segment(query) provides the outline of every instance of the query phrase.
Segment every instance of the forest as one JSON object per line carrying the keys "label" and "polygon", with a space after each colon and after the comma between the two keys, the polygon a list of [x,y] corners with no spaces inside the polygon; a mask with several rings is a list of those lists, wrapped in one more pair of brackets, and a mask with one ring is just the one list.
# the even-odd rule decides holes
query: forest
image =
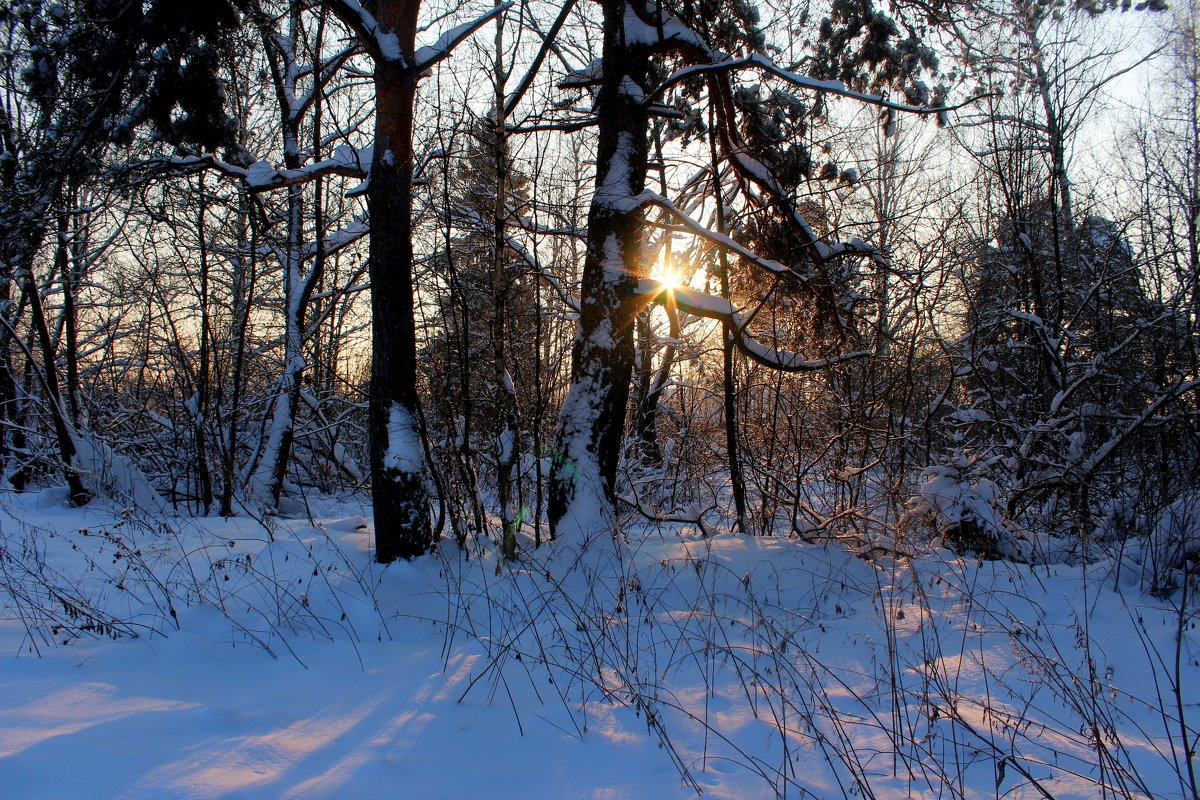
{"label": "forest", "polygon": [[1200,798],[1200,5],[1190,0],[237,0],[0,0],[0,781],[29,797],[378,797],[690,797]]}

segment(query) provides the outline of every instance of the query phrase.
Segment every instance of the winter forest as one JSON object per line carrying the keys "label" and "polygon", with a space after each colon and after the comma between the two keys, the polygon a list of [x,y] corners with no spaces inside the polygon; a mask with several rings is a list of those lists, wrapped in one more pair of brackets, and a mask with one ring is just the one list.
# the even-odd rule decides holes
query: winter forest
{"label": "winter forest", "polygon": [[13,797],[812,798],[1200,798],[1200,6],[1193,0],[254,0],[0,0],[0,794]]}

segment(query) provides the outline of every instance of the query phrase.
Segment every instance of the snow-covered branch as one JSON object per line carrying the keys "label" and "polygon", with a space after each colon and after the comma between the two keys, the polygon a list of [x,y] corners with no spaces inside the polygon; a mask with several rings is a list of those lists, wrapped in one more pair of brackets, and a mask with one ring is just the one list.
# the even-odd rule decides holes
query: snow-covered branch
{"label": "snow-covered branch", "polygon": [[511,1],[496,6],[476,19],[456,26],[442,33],[434,44],[417,48],[415,55],[416,70],[419,75],[450,55],[454,48],[485,24],[512,7]]}
{"label": "snow-covered branch", "polygon": [[332,255],[346,249],[368,235],[370,230],[369,221],[360,218],[353,220],[340,229],[331,232],[319,242],[311,242],[304,249],[303,255],[306,259],[315,256],[319,250],[326,255]]}
{"label": "snow-covered branch", "polygon": [[403,55],[398,37],[390,31],[385,31],[372,14],[367,11],[358,0],[326,0],[326,4],[356,35],[374,59],[382,61],[403,61]]}
{"label": "snow-covered branch", "polygon": [[1148,404],[1145,409],[1126,425],[1093,451],[1085,458],[1081,456],[1062,470],[1062,477],[1072,474],[1076,475],[1080,481],[1085,481],[1105,462],[1114,455],[1124,442],[1165,407],[1184,395],[1200,389],[1200,380],[1179,380]]}
{"label": "snow-covered branch", "polygon": [[[668,212],[688,231],[718,246],[771,273],[804,283],[810,280],[806,272],[771,259],[763,258],[726,235],[712,230],[682,211],[670,201],[655,193],[647,191],[633,199],[639,206],[654,205]],[[878,260],[884,257],[870,244],[859,239],[833,245],[826,245],[818,241],[810,228],[806,227],[813,239],[812,245],[816,247],[822,261],[845,255],[865,255]]]}
{"label": "snow-covered branch", "polygon": [[256,162],[247,167],[234,165],[210,155],[177,157],[152,161],[150,165],[174,172],[187,173],[202,170],[213,170],[228,178],[240,181],[250,192],[268,191],[309,182],[319,177],[334,175],[364,179],[368,177],[371,160],[371,148],[355,148],[348,145],[339,145],[329,158],[295,169],[278,169],[265,161]]}
{"label": "snow-covered branch", "polygon": [[580,309],[579,301],[562,283],[559,279],[543,266],[535,254],[526,248],[511,235],[505,235],[505,244],[518,255],[534,273],[537,277],[547,283],[559,297],[560,301],[573,312],[578,313]]}
{"label": "snow-covered branch", "polygon": [[506,222],[507,226],[514,227],[527,232],[543,235],[566,236],[582,239],[586,237],[587,232],[586,228],[567,224],[556,226],[551,226],[536,222],[528,217],[522,215],[510,204],[505,204],[509,214]]}
{"label": "snow-covered branch", "polygon": [[870,351],[855,351],[821,359],[810,360],[796,353],[776,349],[760,342],[749,331],[750,318],[735,308],[731,301],[691,289],[679,287],[672,288],[654,279],[641,279],[636,290],[637,295],[665,305],[671,305],[689,314],[722,322],[730,332],[737,348],[751,360],[770,368],[788,372],[803,372],[819,370],[844,362],[869,357]]}
{"label": "snow-covered branch", "polygon": [[757,69],[775,76],[794,86],[822,93],[844,97],[890,110],[919,115],[941,115],[977,101],[980,98],[972,98],[954,106],[922,107],[893,102],[880,95],[872,95],[847,89],[842,82],[817,79],[779,67],[769,58],[761,54],[754,54],[738,59],[715,59],[710,63],[696,64],[679,69],[667,77],[647,99],[653,99],[660,96],[669,88],[690,77],[721,72],[730,72],[746,69]]}
{"label": "snow-covered branch", "polygon": [[711,52],[704,40],[693,30],[663,8],[660,3],[655,9],[655,19],[649,20],[642,19],[635,4],[631,3],[626,5],[623,20],[623,32],[626,44],[630,46],[638,45],[652,48],[668,44],[682,45],[707,52]]}

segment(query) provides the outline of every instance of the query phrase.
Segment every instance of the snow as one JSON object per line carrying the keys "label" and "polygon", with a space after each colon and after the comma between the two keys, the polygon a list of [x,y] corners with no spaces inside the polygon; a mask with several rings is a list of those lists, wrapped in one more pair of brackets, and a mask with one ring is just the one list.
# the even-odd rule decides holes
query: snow
{"label": "snow", "polygon": [[658,302],[665,302],[668,298],[680,310],[690,314],[728,323],[736,344],[742,353],[757,362],[780,370],[794,372],[813,371],[826,368],[841,362],[867,357],[871,352],[861,350],[848,352],[822,359],[811,360],[798,353],[779,350],[764,344],[756,339],[749,331],[750,318],[736,309],[730,301],[686,287],[672,286],[654,279],[640,279],[636,291],[638,295],[651,298]]}
{"label": "snow", "polygon": [[564,88],[578,88],[600,84],[603,74],[603,60],[598,58],[593,60],[582,68],[569,73],[559,84]]}
{"label": "snow", "polygon": [[393,402],[389,411],[389,419],[387,429],[388,443],[384,456],[384,468],[411,475],[422,473],[424,458],[423,450],[416,426],[410,413],[398,403]]}
{"label": "snow", "polygon": [[340,7],[341,11],[352,19],[357,30],[369,38],[379,56],[388,61],[399,61],[404,60],[398,37],[393,33],[382,28],[372,14],[365,9],[358,0],[336,0],[335,8]]}
{"label": "snow", "polygon": [[619,93],[631,99],[635,102],[643,102],[645,99],[645,92],[630,76],[626,75],[622,79],[619,89]]}
{"label": "snow", "polygon": [[623,28],[626,45],[631,46],[637,45],[651,47],[655,46],[662,42],[677,41],[687,43],[705,52],[709,50],[702,38],[672,15],[664,10],[662,14],[662,25],[661,36],[657,24],[647,24],[639,18],[634,9],[634,4],[627,4],[624,11]]}
{"label": "snow", "polygon": [[[798,87],[812,90],[824,94],[831,94],[883,108],[890,112],[902,112],[921,115],[935,114],[941,116],[947,109],[912,106],[891,101],[879,95],[867,94],[847,89],[844,83],[834,80],[824,80],[781,68],[765,55],[755,54],[735,60],[715,53],[709,63],[689,65],[674,72],[665,79],[658,90],[659,95],[667,88],[691,76],[717,71],[733,71],[750,68],[764,71]],[[890,114],[885,119],[885,125],[890,131],[889,136],[895,133],[895,114]]]}
{"label": "snow", "polygon": [[497,463],[502,465],[511,464],[515,461],[515,452],[517,444],[516,436],[513,430],[506,428],[496,437],[495,447]]}
{"label": "snow", "polygon": [[456,26],[442,33],[432,45],[418,47],[415,53],[416,68],[418,72],[423,72],[436,63],[446,58],[456,46],[489,21],[511,8],[513,2],[506,2],[495,6],[486,13],[472,20]]}
{"label": "snow", "polygon": [[994,489],[991,481],[984,479],[972,484],[960,479],[955,470],[949,467],[933,466],[924,470],[924,480],[918,496],[911,505],[910,514],[917,517],[927,514],[931,516],[936,530],[945,531],[964,523],[974,524],[989,538],[998,543],[1015,539],[1005,528],[994,500]]}
{"label": "snow", "polygon": [[[612,504],[606,499],[598,458],[590,446],[591,434],[603,412],[601,399],[594,376],[583,376],[571,385],[561,411],[559,440],[562,448],[561,452],[551,454],[554,460],[554,470],[572,479],[575,494],[568,499],[565,513],[559,523],[558,535],[565,540],[581,542],[602,542],[610,537],[614,522]],[[592,337],[594,341],[611,340],[611,330],[602,326]],[[610,241],[615,248],[615,240],[610,236]]]}
{"label": "snow", "polygon": [[[908,539],[913,556],[863,558],[838,544],[724,534],[702,539],[685,527],[652,530],[622,522],[623,535],[598,548],[562,539],[539,550],[522,541],[523,561],[509,570],[486,545],[466,558],[449,542],[429,557],[385,567],[372,563],[368,509],[316,497],[313,520],[191,519],[148,517],[115,506],[63,507],[61,491],[0,495],[0,783],[9,797],[362,797],[631,798],[735,798],[875,796],[1040,797],[1033,781],[1057,798],[1091,798],[1100,794],[1093,721],[1106,730],[1103,748],[1135,796],[1184,797],[1172,671],[1178,641],[1185,710],[1191,713],[1200,647],[1194,628],[1179,626],[1178,597],[1152,598],[1133,570],[1118,573],[1109,557],[1085,567],[965,560]],[[13,589],[24,589],[23,617],[15,612]],[[47,601],[52,586],[75,610]],[[105,619],[105,631],[82,630],[88,619]]]}
{"label": "snow", "polygon": [[634,211],[639,206],[639,199],[632,195],[630,188],[632,177],[631,159],[634,148],[634,144],[631,133],[621,132],[618,136],[616,148],[607,163],[607,171],[596,188],[593,201],[594,206],[622,212]]}
{"label": "snow", "polygon": [[952,422],[971,423],[984,423],[993,421],[991,415],[984,410],[979,408],[960,408],[946,415],[945,419]]}
{"label": "snow", "polygon": [[292,170],[275,168],[270,162],[263,160],[252,163],[247,169],[233,165],[211,156],[172,157],[163,163],[170,168],[186,170],[202,167],[212,168],[226,177],[242,181],[250,191],[260,192],[306,182],[322,175],[339,175],[367,180],[373,152],[371,147],[358,148],[343,144],[337,146],[329,158]]}
{"label": "snow", "polygon": [[262,452],[258,454],[256,466],[246,482],[249,494],[269,508],[274,504],[271,494],[271,487],[278,458],[285,437],[293,423],[292,393],[293,381],[298,380],[305,365],[302,357],[297,354],[295,358],[301,363],[295,364],[286,364],[277,386],[273,400],[274,407],[270,416],[270,421],[262,448]]}
{"label": "snow", "polygon": [[103,495],[117,498],[141,508],[149,509],[161,514],[167,512],[167,504],[136,465],[127,457],[112,450],[109,446],[86,431],[75,431],[71,438],[76,451],[76,464],[81,476]]}
{"label": "snow", "polygon": [[246,172],[245,180],[248,186],[255,187],[267,187],[275,183],[278,177],[277,171],[269,162],[260,160],[250,165]]}

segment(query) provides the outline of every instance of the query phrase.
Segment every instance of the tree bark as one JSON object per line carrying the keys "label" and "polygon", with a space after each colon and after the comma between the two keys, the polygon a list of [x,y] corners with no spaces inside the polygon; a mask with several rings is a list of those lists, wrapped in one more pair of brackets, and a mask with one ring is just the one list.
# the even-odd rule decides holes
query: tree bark
{"label": "tree bark", "polygon": [[645,46],[629,46],[624,33],[625,0],[602,0],[604,18],[603,77],[597,98],[598,133],[596,186],[589,214],[588,238],[581,287],[580,323],[573,348],[571,386],[562,410],[558,436],[558,446],[550,479],[549,511],[552,536],[568,529],[579,531],[604,526],[612,511],[617,467],[620,459],[634,355],[635,319],[639,304],[634,294],[641,268],[642,212],[631,200],[644,189],[648,147],[648,115],[642,96],[646,85],[647,55]]}
{"label": "tree bark", "polygon": [[58,238],[55,254],[56,265],[63,290],[62,337],[67,385],[67,407],[72,426],[82,427],[83,419],[82,395],[78,365],[77,315],[75,305],[76,286],[78,282],[75,278],[76,267],[72,256],[80,255],[80,249],[72,233],[78,235],[78,230],[72,231],[68,215],[74,203],[74,192],[67,192],[71,201],[58,214]]}
{"label": "tree bark", "polygon": [[413,249],[411,237],[412,143],[414,106],[417,76],[412,68],[419,4],[418,0],[381,0],[373,4],[379,25],[398,36],[404,59],[376,59],[374,74],[376,98],[375,141],[367,200],[371,223],[369,252],[372,293],[372,369],[369,408],[370,450],[377,561],[385,563],[422,554],[432,547],[431,523],[423,475],[424,460],[417,389],[417,362],[413,280]]}
{"label": "tree bark", "polygon": [[[262,456],[251,477],[252,491],[273,510],[278,510],[291,455],[304,375],[308,367],[303,350],[307,311],[314,288],[322,280],[323,258],[315,257],[308,273],[304,272],[305,187],[299,183],[287,188],[286,244],[284,251],[284,351],[282,368],[272,409]],[[300,5],[293,5],[289,13],[286,48],[278,48],[271,30],[264,27],[261,36],[270,67],[279,109],[285,169],[296,170],[302,166],[301,135],[304,105],[297,97],[296,77],[302,66],[296,62],[303,45]],[[319,103],[313,124],[312,158],[319,160],[322,148]],[[319,85],[311,90],[320,94],[324,66],[320,58],[314,55],[313,78]],[[312,204],[313,215],[318,217],[322,201],[320,179],[315,182]],[[314,52],[319,54],[324,26],[322,17],[317,26]],[[314,231],[318,243],[324,233],[319,224]]]}
{"label": "tree bark", "polygon": [[[722,376],[724,419],[728,462],[732,492],[734,501],[737,527],[740,533],[746,534],[750,532],[747,514],[745,482],[739,452],[738,428],[733,333],[727,323],[722,328]],[[716,148],[715,140],[709,140],[712,151],[714,194],[716,199],[717,229],[720,234],[727,234],[724,201],[717,169]],[[727,253],[723,250],[718,250],[718,267],[721,297],[726,300],[731,300],[730,269]]]}
{"label": "tree bark", "polygon": [[75,506],[82,506],[88,503],[93,495],[84,487],[77,465],[77,452],[72,427],[62,400],[56,372],[56,359],[36,280],[31,270],[24,272],[24,288],[42,357],[42,377],[63,468],[64,476],[68,486],[70,502]]}
{"label": "tree bark", "polygon": [[495,118],[494,162],[495,176],[493,213],[493,263],[492,286],[493,318],[491,332],[495,386],[500,426],[496,444],[497,491],[501,517],[501,550],[505,559],[512,560],[517,556],[516,530],[519,525],[513,503],[513,475],[519,452],[518,410],[514,385],[507,363],[507,321],[508,277],[505,270],[508,179],[509,166],[505,110],[507,72],[504,67],[504,32],[503,17],[498,17],[494,42]]}
{"label": "tree bark", "polygon": [[200,177],[197,194],[199,201],[197,228],[199,232],[200,307],[201,321],[199,336],[199,365],[197,373],[195,403],[192,420],[195,441],[197,478],[199,483],[199,498],[205,516],[210,512],[214,497],[211,474],[208,463],[207,416],[209,409],[209,395],[211,328],[209,305],[209,270],[207,236],[205,235],[206,199],[204,177]]}
{"label": "tree bark", "polygon": [[[245,383],[247,336],[258,272],[258,224],[254,216],[260,211],[249,197],[242,200],[237,239],[240,252],[247,255],[239,255],[234,278],[234,298],[231,323],[232,368],[230,377],[231,393],[225,438],[222,471],[223,486],[219,506],[219,514],[223,517],[234,516],[234,497],[237,483],[236,472],[240,433],[239,418],[242,395]],[[222,407],[222,399],[218,398],[217,409]]]}

